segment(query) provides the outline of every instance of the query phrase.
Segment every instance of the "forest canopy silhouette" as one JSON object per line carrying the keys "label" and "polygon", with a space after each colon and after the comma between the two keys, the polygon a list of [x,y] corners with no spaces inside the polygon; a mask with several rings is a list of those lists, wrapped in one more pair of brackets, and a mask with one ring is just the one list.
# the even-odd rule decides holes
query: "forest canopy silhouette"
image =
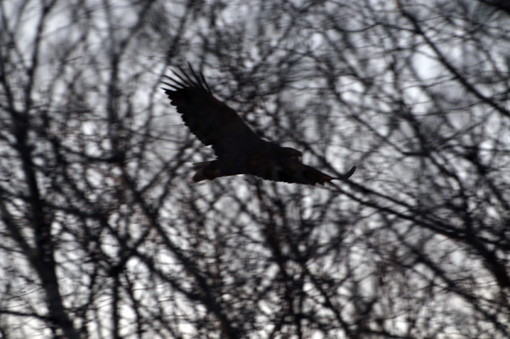
{"label": "forest canopy silhouette", "polygon": [[[317,1],[158,1],[99,1],[23,0],[0,3],[0,338],[509,338],[510,168],[509,51],[510,23],[503,0]],[[205,166],[223,151],[219,135],[240,154],[252,142],[277,141],[267,149],[285,154],[261,158],[270,169],[246,175],[229,175],[197,185],[192,184],[192,164],[198,163],[195,180],[219,175]],[[160,88],[169,68],[192,64],[196,76],[189,71],[169,87],[173,108]],[[203,114],[220,112],[188,108],[206,102],[234,120],[212,120],[213,130],[202,130]],[[341,178],[354,163],[358,168],[350,180],[328,181],[329,190],[306,185]],[[190,102],[178,95],[197,91],[206,101]],[[301,182],[305,185],[263,180],[259,177]],[[201,115],[198,125],[186,117],[189,113]],[[229,141],[227,129],[233,123],[235,132]]]}

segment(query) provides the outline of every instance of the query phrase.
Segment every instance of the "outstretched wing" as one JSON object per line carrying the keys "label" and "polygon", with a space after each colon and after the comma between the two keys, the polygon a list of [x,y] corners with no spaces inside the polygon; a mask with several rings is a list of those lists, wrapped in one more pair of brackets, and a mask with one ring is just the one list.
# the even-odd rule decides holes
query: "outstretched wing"
{"label": "outstretched wing", "polygon": [[322,185],[333,180],[347,180],[353,174],[356,169],[355,165],[348,172],[340,177],[333,177],[322,172],[310,166],[304,164],[297,159],[293,158],[282,159],[260,158],[252,161],[250,168],[252,174],[267,180],[313,185],[317,184]]}
{"label": "outstretched wing", "polygon": [[246,152],[251,147],[255,147],[263,142],[235,111],[214,97],[202,74],[197,74],[189,64],[189,74],[179,67],[180,74],[174,72],[174,77],[164,76],[170,82],[161,82],[166,85],[163,89],[177,110],[181,115],[184,122],[192,132],[203,144],[212,146],[217,156],[235,156],[241,152]]}

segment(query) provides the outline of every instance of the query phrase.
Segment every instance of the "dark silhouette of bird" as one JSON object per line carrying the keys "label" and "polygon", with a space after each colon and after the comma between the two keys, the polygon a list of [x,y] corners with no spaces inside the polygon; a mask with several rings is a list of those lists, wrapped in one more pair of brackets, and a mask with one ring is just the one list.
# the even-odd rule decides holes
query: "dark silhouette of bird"
{"label": "dark silhouette of bird", "polygon": [[352,167],[348,172],[340,177],[333,177],[301,162],[302,153],[294,148],[280,146],[259,137],[232,108],[215,98],[202,73],[197,74],[189,64],[189,73],[178,67],[180,73],[174,72],[174,77],[164,76],[169,81],[161,81],[165,85],[163,89],[173,105],[177,107],[177,112],[181,114],[184,123],[203,144],[212,147],[216,156],[215,160],[208,161],[194,164],[195,173],[193,177],[194,182],[241,174],[250,174],[268,180],[313,185],[317,184],[322,185],[335,179],[346,180],[354,173],[356,167]]}

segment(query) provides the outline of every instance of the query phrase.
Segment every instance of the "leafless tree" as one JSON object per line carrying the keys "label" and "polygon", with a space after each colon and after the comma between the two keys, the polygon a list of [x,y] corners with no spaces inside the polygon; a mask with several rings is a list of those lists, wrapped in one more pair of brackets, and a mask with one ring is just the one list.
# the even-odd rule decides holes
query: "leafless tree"
{"label": "leafless tree", "polygon": [[[510,171],[510,58],[510,23],[504,2],[483,0],[432,1],[428,0],[298,1],[271,0],[243,2],[214,0],[130,1],[92,0],[87,1],[25,0],[0,2],[0,332],[1,338],[506,338],[510,336]],[[230,105],[263,137],[305,151],[305,161],[330,174],[340,175],[354,164],[359,169],[349,182],[337,182],[328,189],[270,182],[240,175],[194,185],[191,181],[191,163],[211,158],[212,153],[188,131],[159,88],[162,75],[188,62],[203,73],[216,96]]]}

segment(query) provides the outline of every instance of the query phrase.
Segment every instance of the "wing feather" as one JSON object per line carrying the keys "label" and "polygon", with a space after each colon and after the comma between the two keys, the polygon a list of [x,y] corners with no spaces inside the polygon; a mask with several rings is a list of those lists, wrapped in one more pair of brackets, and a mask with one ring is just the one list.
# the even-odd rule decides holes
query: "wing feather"
{"label": "wing feather", "polygon": [[264,141],[258,137],[255,133],[232,108],[215,98],[202,73],[197,74],[189,64],[189,72],[185,72],[182,68],[178,68],[179,72],[174,72],[174,77],[164,76],[167,81],[161,81],[165,85],[163,89],[170,100],[180,114],[185,124],[191,131],[203,144],[212,146],[217,156],[236,156],[240,151],[248,152],[250,147],[261,145]]}

